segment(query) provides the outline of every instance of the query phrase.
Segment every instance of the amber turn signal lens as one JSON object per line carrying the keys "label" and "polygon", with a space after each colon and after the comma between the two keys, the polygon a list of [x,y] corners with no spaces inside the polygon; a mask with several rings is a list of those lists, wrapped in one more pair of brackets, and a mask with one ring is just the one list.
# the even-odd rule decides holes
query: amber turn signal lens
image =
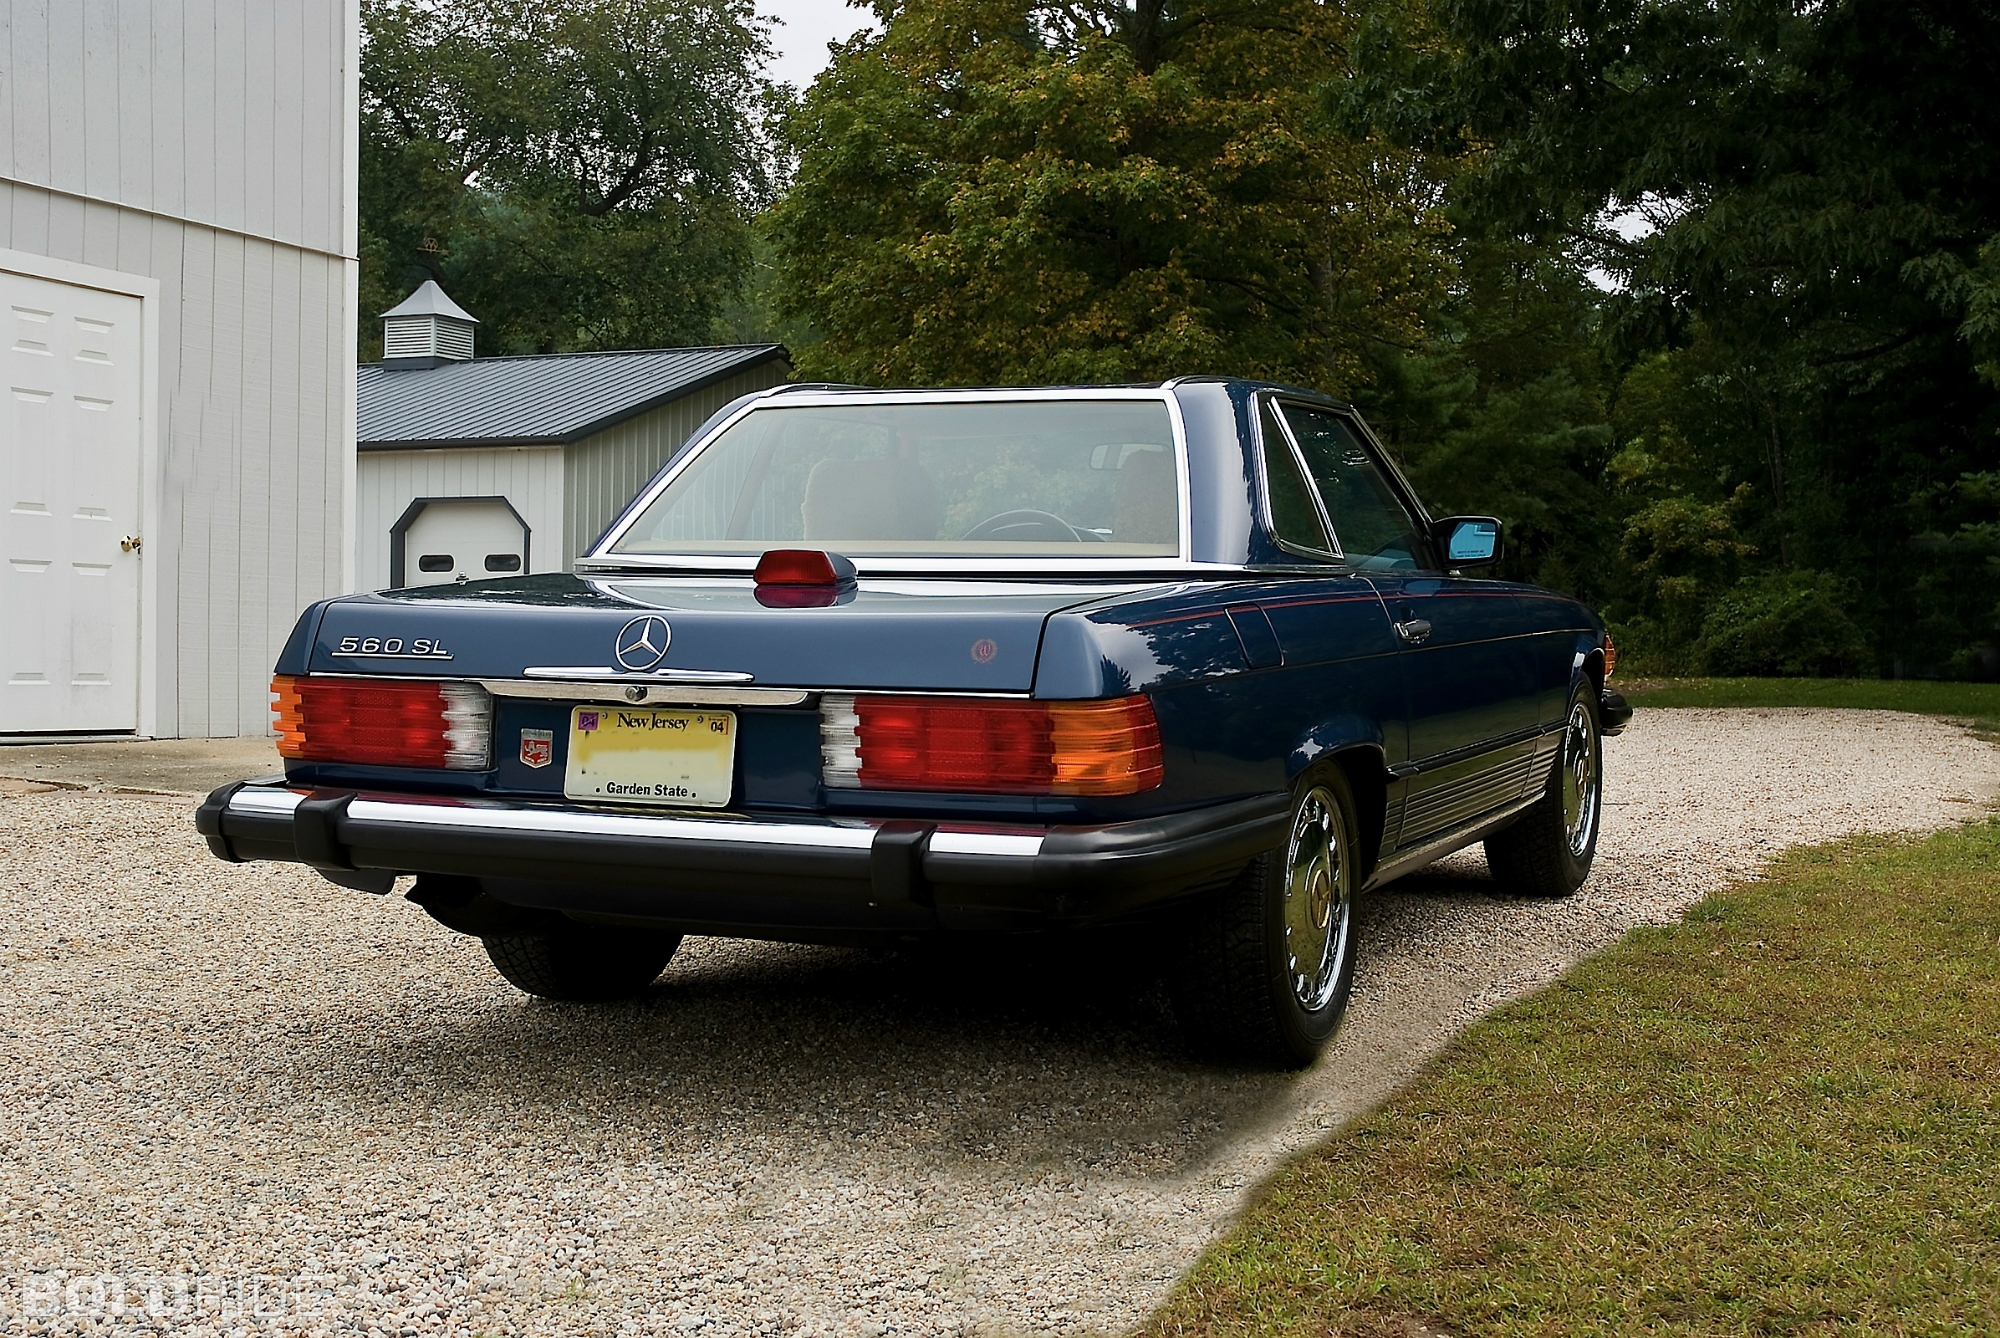
{"label": "amber turn signal lens", "polygon": [[492,701],[483,688],[470,683],[278,675],[272,682],[273,710],[279,755],[292,760],[475,771],[490,765]]}
{"label": "amber turn signal lens", "polygon": [[1112,795],[1137,793],[1159,786],[1164,778],[1163,756],[1157,724],[1150,700],[1142,695],[1107,702],[1061,702],[1049,704],[1054,764],[1053,792],[1061,794]]}
{"label": "amber turn signal lens", "polygon": [[1618,659],[1618,652],[1614,641],[1608,632],[1605,639],[1604,660],[1604,679],[1608,682],[1615,671]]}
{"label": "amber turn signal lens", "polygon": [[823,779],[836,788],[1018,794],[1125,795],[1157,788],[1164,780],[1162,745],[1151,701],[1142,695],[1109,701],[1051,702],[982,698],[827,695],[822,701]]}

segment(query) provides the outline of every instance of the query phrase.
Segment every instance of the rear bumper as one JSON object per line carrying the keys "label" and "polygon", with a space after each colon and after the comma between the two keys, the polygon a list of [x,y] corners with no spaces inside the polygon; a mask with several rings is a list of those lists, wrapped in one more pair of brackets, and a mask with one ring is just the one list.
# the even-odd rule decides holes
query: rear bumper
{"label": "rear bumper", "polygon": [[1622,733],[1629,724],[1634,714],[1634,709],[1620,693],[1604,688],[1600,693],[1599,711],[1601,733],[1607,736],[1614,736]]}
{"label": "rear bumper", "polygon": [[999,929],[1112,920],[1215,886],[1250,858],[1281,843],[1287,806],[1283,795],[1260,797],[1162,817],[1098,826],[1025,827],[933,821],[630,814],[547,805],[289,788],[279,781],[222,786],[196,811],[197,828],[218,857],[229,861],[271,860],[306,863],[349,885],[385,887],[395,872],[473,877],[500,901],[593,917],[791,938],[835,930]]}

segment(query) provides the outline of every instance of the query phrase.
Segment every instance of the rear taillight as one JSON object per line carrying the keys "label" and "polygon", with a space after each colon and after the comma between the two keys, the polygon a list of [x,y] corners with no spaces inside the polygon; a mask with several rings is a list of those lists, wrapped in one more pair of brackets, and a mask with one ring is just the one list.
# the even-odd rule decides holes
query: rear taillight
{"label": "rear taillight", "polygon": [[477,771],[490,765],[492,701],[483,688],[470,683],[278,676],[272,682],[274,720],[281,757],[296,760]]}
{"label": "rear taillight", "polygon": [[1618,660],[1618,652],[1614,641],[1608,632],[1605,639],[1604,658],[1604,678],[1607,682],[1615,672]]}
{"label": "rear taillight", "polygon": [[823,777],[827,785],[838,788],[1029,794],[1117,795],[1138,793],[1161,785],[1164,772],[1158,728],[1150,700],[1140,695],[1111,701],[1039,702],[977,698],[828,695],[822,698]]}

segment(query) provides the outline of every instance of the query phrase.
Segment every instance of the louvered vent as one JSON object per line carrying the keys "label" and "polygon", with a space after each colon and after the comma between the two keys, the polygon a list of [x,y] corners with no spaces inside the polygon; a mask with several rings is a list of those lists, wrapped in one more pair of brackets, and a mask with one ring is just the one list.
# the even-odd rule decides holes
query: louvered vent
{"label": "louvered vent", "polygon": [[474,332],[471,325],[440,317],[436,321],[434,332],[436,356],[469,361],[474,355]]}
{"label": "louvered vent", "polygon": [[425,357],[432,356],[432,332],[434,328],[434,318],[428,317],[390,319],[385,322],[384,356],[390,358]]}
{"label": "louvered vent", "polygon": [[408,299],[384,315],[384,359],[427,358],[466,360],[474,358],[474,328],[477,319],[457,306],[434,281],[426,281]]}

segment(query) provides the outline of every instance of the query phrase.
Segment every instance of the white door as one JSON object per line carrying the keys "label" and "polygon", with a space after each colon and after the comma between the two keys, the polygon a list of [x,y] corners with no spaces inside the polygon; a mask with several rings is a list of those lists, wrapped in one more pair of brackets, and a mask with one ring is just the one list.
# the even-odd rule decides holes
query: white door
{"label": "white door", "polygon": [[137,298],[0,271],[0,318],[5,320],[4,407],[0,407],[0,663],[0,734],[35,732],[118,732],[137,730],[141,558],[137,546],[141,513],[141,303]]}
{"label": "white door", "polygon": [[506,502],[487,498],[481,499],[442,499],[429,501],[407,528],[403,542],[403,580],[406,587],[491,579],[525,571],[528,538],[522,521]]}

